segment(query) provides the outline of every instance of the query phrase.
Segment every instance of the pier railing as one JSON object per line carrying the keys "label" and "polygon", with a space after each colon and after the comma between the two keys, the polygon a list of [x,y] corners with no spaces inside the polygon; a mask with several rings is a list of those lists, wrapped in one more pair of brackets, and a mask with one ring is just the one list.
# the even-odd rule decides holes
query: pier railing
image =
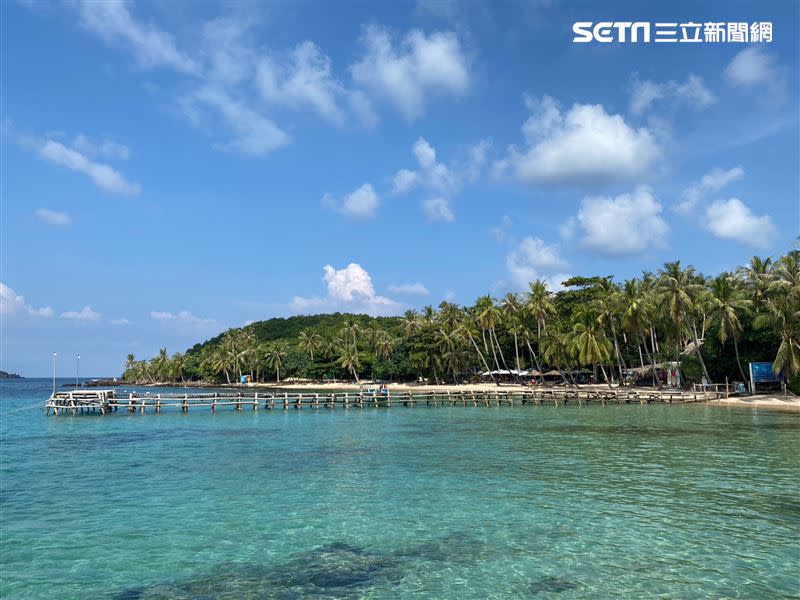
{"label": "pier railing", "polygon": [[187,412],[191,410],[206,409],[213,413],[226,407],[238,410],[310,409],[388,408],[399,405],[409,407],[417,405],[438,406],[505,406],[550,404],[554,405],[596,403],[602,404],[703,402],[720,398],[724,392],[717,390],[650,390],[621,388],[607,389],[533,389],[524,391],[431,391],[423,392],[401,391],[349,392],[207,392],[143,394],[134,392],[120,394],[114,390],[86,390],[56,393],[46,403],[45,414],[63,414],[124,412],[135,413],[160,412],[164,410]]}

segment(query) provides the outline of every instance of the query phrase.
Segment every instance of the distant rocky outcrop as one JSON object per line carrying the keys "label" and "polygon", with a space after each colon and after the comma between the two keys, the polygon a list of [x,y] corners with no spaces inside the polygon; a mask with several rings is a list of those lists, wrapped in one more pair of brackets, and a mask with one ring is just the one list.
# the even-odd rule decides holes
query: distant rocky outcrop
{"label": "distant rocky outcrop", "polygon": [[22,378],[20,375],[3,371],[0,371],[0,379],[15,379]]}

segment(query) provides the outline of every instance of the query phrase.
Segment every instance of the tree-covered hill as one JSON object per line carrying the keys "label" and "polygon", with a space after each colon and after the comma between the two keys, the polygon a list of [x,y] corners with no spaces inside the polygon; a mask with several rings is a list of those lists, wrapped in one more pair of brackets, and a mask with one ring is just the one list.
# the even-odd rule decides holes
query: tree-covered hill
{"label": "tree-covered hill", "polygon": [[199,380],[232,383],[245,373],[258,382],[293,377],[316,379],[369,377],[387,380],[412,380],[422,377],[432,380],[465,381],[479,371],[524,370],[555,373],[564,383],[575,383],[589,371],[596,382],[633,381],[645,374],[654,385],[669,367],[663,364],[678,365],[683,382],[747,381],[747,362],[773,361],[776,375],[780,373],[796,390],[800,385],[800,250],[793,250],[778,259],[753,257],[749,263],[735,270],[708,277],[679,262],[666,263],[655,273],[645,272],[639,277],[616,283],[611,276],[575,277],[560,283],[564,288],[553,292],[544,281],[532,281],[527,292],[500,297],[480,296],[473,305],[460,306],[447,301],[393,318],[341,313],[275,318],[232,329],[171,358],[165,349],[148,361],[128,357],[124,378],[135,381]]}

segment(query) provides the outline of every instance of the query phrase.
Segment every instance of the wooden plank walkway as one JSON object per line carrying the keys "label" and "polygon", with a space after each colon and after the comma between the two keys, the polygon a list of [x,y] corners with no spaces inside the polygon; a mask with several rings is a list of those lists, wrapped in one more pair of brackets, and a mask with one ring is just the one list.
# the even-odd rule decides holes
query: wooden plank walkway
{"label": "wooden plank walkway", "polygon": [[568,404],[684,403],[720,399],[720,392],[710,391],[650,390],[618,388],[605,390],[591,389],[533,389],[529,391],[510,391],[498,390],[489,392],[453,391],[415,393],[411,392],[334,392],[324,393],[302,392],[230,392],[145,394],[137,393],[120,394],[113,390],[85,390],[55,393],[46,403],[45,414],[107,413],[120,411],[132,413],[159,413],[163,410],[186,412],[198,409],[206,409],[213,413],[220,409],[231,408],[237,410],[284,409],[390,408],[394,406],[506,406],[551,404],[558,406]]}

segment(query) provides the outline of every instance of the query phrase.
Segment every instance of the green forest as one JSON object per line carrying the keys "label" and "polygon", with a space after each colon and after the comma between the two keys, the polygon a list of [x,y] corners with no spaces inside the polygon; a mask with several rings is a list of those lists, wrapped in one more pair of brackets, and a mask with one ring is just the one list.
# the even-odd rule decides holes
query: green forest
{"label": "green forest", "polygon": [[800,250],[793,250],[778,259],[756,257],[734,271],[708,277],[679,262],[666,262],[659,271],[616,283],[611,276],[575,277],[563,282],[564,290],[551,292],[543,281],[532,281],[527,292],[498,298],[483,295],[472,306],[460,306],[447,301],[393,318],[341,313],[269,319],[229,330],[184,352],[169,355],[166,349],[147,361],[128,355],[123,378],[128,381],[142,383],[200,381],[220,383],[237,382],[242,375],[249,375],[252,381],[282,381],[290,378],[406,381],[465,382],[486,371],[531,370],[539,380],[544,372],[556,372],[564,384],[578,384],[575,372],[590,370],[600,382],[632,382],[626,375],[634,367],[658,384],[656,364],[678,361],[683,382],[747,381],[747,362],[773,361],[775,374],[782,374],[794,391],[800,382]]}

